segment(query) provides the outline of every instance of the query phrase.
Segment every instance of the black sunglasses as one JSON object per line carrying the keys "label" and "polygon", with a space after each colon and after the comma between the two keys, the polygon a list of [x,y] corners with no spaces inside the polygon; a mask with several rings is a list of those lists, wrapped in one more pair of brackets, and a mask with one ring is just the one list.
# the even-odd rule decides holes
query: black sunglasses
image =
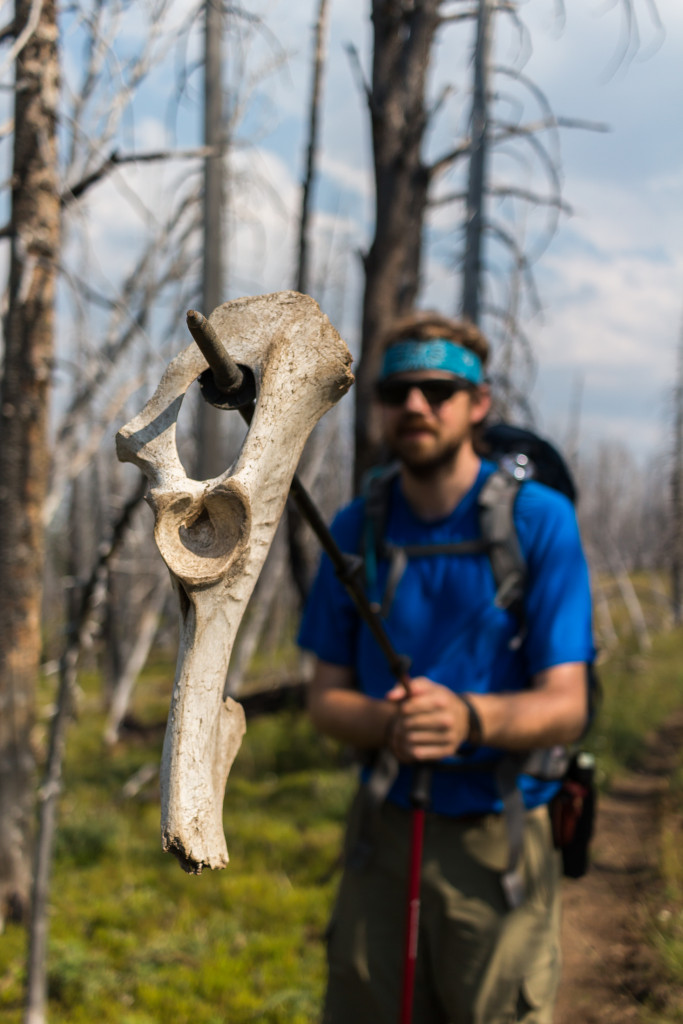
{"label": "black sunglasses", "polygon": [[430,406],[438,406],[447,401],[457,392],[468,389],[469,384],[463,380],[435,378],[418,381],[410,380],[394,380],[390,379],[378,381],[375,386],[375,393],[379,401],[384,405],[397,408],[404,405],[410,391],[414,388],[419,389]]}

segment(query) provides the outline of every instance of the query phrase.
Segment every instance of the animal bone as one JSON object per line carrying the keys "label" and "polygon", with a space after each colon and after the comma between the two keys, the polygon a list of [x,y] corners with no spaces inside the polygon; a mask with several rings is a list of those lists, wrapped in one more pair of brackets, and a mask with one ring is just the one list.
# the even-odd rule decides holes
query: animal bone
{"label": "animal bone", "polygon": [[170,363],[152,399],[117,435],[118,459],[133,462],[150,478],[148,501],[155,514],[155,540],[171,574],[180,604],[180,646],[161,764],[162,847],[173,852],[187,871],[200,873],[204,866],[221,869],[229,860],[222,822],[222,806],[227,777],[246,729],[242,706],[224,694],[229,659],[239,625],[274,535],[303,446],[316,422],[347,391],[353,381],[348,349],[313,299],[290,291],[228,302],[214,310],[209,320],[233,360],[253,370],[258,394],[250,427],[236,460],[223,475],[208,481],[188,479],[176,449],[176,423],[184,394],[207,365],[198,347],[192,344]]}

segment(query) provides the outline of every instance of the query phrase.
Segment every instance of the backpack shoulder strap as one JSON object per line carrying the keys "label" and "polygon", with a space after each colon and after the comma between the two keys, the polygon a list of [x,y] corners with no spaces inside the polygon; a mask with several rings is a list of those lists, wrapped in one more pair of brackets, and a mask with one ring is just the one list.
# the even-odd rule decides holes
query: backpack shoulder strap
{"label": "backpack shoulder strap", "polygon": [[361,493],[365,501],[363,528],[361,542],[367,589],[371,600],[378,605],[378,562],[386,553],[385,537],[389,514],[389,502],[391,485],[399,470],[398,464],[394,463],[369,472],[364,481]]}
{"label": "backpack shoulder strap", "polygon": [[515,646],[520,645],[524,631],[524,598],[526,582],[526,562],[520,545],[514,520],[514,506],[522,482],[501,468],[493,472],[484,485],[478,498],[480,527],[483,539],[486,544],[496,587],[495,604],[499,607],[511,611],[517,618],[520,624],[520,633],[516,640]]}
{"label": "backpack shoulder strap", "polygon": [[[366,478],[363,489],[365,504],[363,529],[361,542],[366,584],[371,603],[384,619],[388,617],[399,584],[406,569],[409,559],[423,556],[478,554],[488,552],[488,543],[483,539],[420,545],[416,544],[402,546],[391,543],[386,539],[389,517],[390,496],[392,484],[399,471],[399,467],[396,463],[376,471],[371,471]],[[390,564],[383,594],[379,593],[378,574],[378,561],[385,558]]]}

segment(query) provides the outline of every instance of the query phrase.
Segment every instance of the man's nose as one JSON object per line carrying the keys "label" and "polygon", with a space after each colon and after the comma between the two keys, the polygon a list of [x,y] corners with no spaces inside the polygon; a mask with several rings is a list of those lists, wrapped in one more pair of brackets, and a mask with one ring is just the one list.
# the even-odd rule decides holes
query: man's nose
{"label": "man's nose", "polygon": [[421,389],[415,385],[410,388],[406,397],[404,405],[405,409],[410,411],[423,413],[431,409]]}

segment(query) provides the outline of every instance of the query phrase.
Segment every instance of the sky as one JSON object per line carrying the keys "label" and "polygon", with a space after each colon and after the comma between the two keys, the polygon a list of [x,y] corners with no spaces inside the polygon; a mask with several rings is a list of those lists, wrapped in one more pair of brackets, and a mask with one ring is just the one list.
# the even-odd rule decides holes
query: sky
{"label": "sky", "polygon": [[[659,458],[666,444],[666,420],[683,309],[683,109],[680,100],[683,77],[683,7],[678,0],[658,0],[659,24],[646,0],[634,0],[640,46],[625,46],[623,10],[594,0],[570,0],[563,25],[559,25],[553,0],[526,0],[519,12],[529,31],[529,46],[523,48],[508,26],[497,30],[497,59],[518,69],[544,91],[556,115],[608,125],[609,132],[562,130],[560,138],[564,200],[573,208],[534,267],[543,311],[524,323],[536,357],[537,373],[531,393],[539,427],[557,439],[565,438],[578,413],[582,449],[605,440],[623,443],[641,459]],[[333,230],[336,247],[361,248],[367,243],[372,217],[371,164],[367,120],[345,47],[353,43],[363,66],[368,67],[371,38],[365,0],[333,1],[321,151],[322,173],[316,196],[321,211],[317,224],[318,252],[324,251]],[[292,1],[269,6],[269,20],[291,57],[271,94],[273,130],[265,133],[258,147],[262,173],[278,192],[283,211],[295,204],[303,156],[302,105],[306,96],[313,2]],[[433,70],[433,88],[459,77],[470,52],[463,31],[451,29],[440,38]],[[443,251],[430,259],[430,284],[423,299],[454,313],[458,290],[453,268]],[[352,340],[358,322],[350,314],[361,287],[353,260],[343,279],[347,301],[327,312],[341,316],[341,328]],[[263,227],[263,249],[255,264],[263,271],[266,249],[274,277],[292,253],[292,237],[282,231],[279,245]],[[433,153],[461,125],[466,103],[462,89],[429,143]]]}
{"label": "sky", "polygon": [[[496,61],[530,78],[546,95],[554,114],[609,126],[609,131],[560,131],[562,195],[571,208],[534,267],[542,312],[524,311],[524,327],[534,353],[537,373],[527,382],[539,430],[563,443],[575,421],[584,452],[607,440],[624,445],[641,460],[660,459],[664,453],[677,346],[683,320],[683,110],[680,99],[683,70],[683,4],[678,0],[657,0],[658,22],[650,0],[633,0],[639,36],[638,45],[625,46],[623,6],[620,0],[565,0],[566,18],[557,19],[558,0],[519,0],[519,14],[529,32],[521,44],[508,19],[496,21]],[[247,7],[260,12],[268,32],[233,25],[227,57],[228,77],[240,83],[242,110],[231,172],[232,212],[226,298],[283,289],[292,286],[299,187],[303,165],[313,17],[318,0],[253,0]],[[359,256],[371,239],[373,212],[372,169],[368,117],[347,48],[352,45],[367,76],[372,43],[368,0],[332,0],[314,225],[314,294],[357,355],[362,278]],[[92,191],[87,200],[92,228],[91,282],[110,294],[140,238],[168,203],[169,190],[187,187],[193,167],[177,163],[126,167]],[[191,74],[176,114],[170,118],[180,64],[190,68],[201,52],[200,22],[149,78],[123,122],[122,149],[146,151],[165,145],[186,147],[201,143],[201,74]],[[455,88],[427,141],[430,159],[461,137],[469,103],[465,75],[471,53],[471,29],[457,26],[440,33],[431,71],[431,93],[451,84]],[[424,291],[419,302],[455,314],[460,293],[454,239],[460,211],[439,207],[430,220]],[[518,174],[517,184],[543,188],[543,177],[531,162],[512,157],[493,163],[494,182]],[[529,212],[526,231],[533,241],[546,213]],[[137,27],[129,22],[123,45],[135,45]],[[522,122],[540,116],[532,103],[521,115]],[[80,51],[75,47],[67,55],[76,75]],[[178,0],[176,24],[187,14],[187,5]],[[513,88],[507,78],[497,86],[501,94]],[[180,325],[178,349],[188,340]]]}

